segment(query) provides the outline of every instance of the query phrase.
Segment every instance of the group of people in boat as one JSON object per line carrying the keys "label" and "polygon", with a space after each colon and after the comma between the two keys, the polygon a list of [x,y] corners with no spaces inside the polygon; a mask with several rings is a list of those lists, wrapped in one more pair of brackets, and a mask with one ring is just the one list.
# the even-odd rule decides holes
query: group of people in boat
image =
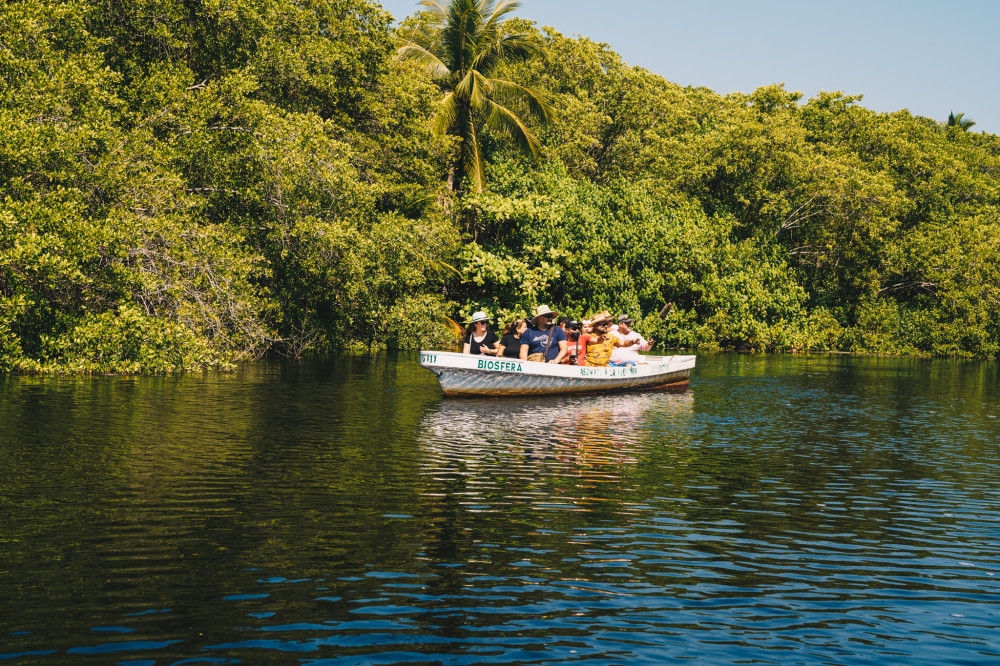
{"label": "group of people in boat", "polygon": [[473,315],[464,339],[463,353],[482,354],[531,361],[596,367],[636,365],[640,359],[639,350],[646,351],[652,347],[653,341],[648,341],[632,329],[633,319],[626,313],[614,318],[606,309],[588,320],[578,321],[565,317],[543,305],[539,305],[530,319],[518,318],[507,324],[500,338],[489,327],[490,317],[481,310]]}

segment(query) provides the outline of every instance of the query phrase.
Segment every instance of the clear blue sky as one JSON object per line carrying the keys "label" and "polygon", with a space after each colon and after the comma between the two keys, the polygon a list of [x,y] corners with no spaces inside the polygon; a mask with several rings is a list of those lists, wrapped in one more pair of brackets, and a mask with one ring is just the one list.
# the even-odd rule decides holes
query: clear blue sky
{"label": "clear blue sky", "polygon": [[[604,0],[524,0],[515,15],[553,28],[567,36],[581,35],[607,44],[631,65],[641,66],[678,84],[707,87],[723,94],[735,91],[750,92],[758,86],[783,82],[788,90],[801,91],[807,100],[822,90],[864,95],[860,105],[883,113],[906,108],[913,114],[944,121],[950,112],[963,113],[977,123],[973,130],[1000,134],[1000,0],[968,0],[952,3],[924,0]],[[419,9],[417,0],[381,0],[382,6],[399,20]]]}

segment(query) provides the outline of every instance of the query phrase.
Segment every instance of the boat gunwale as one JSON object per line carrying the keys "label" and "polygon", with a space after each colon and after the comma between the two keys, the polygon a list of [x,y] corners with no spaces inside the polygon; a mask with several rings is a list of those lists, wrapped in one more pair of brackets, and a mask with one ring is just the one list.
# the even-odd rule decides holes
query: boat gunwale
{"label": "boat gunwale", "polygon": [[[658,362],[641,362],[635,366],[581,366],[574,364],[555,364],[517,359],[443,351],[420,350],[420,365],[428,369],[436,368],[477,371],[485,373],[502,373],[518,375],[526,374],[568,379],[582,378],[589,379],[615,378],[628,375],[637,376],[649,376],[662,373],[656,371],[668,365],[679,365],[693,367],[696,355],[652,356],[643,356],[644,359],[658,359]],[[515,371],[499,368],[472,366],[483,363],[503,364],[505,363],[516,364],[522,369]],[[455,361],[450,363],[441,361]]]}

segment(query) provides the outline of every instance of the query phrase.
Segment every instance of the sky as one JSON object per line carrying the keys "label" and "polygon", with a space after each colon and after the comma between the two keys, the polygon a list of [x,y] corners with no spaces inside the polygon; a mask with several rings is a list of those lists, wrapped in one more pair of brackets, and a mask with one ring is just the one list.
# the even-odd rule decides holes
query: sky
{"label": "sky", "polygon": [[[825,90],[864,95],[859,105],[882,113],[907,109],[913,114],[945,122],[950,112],[962,113],[977,124],[971,129],[1000,135],[1000,0],[967,0],[957,3],[922,0],[524,0],[514,15],[555,29],[566,36],[583,36],[606,43],[630,65],[643,67],[679,85],[706,87],[719,93],[750,92],[762,85],[784,83],[787,90],[803,92],[804,101]],[[399,21],[419,9],[417,0],[376,0]]]}

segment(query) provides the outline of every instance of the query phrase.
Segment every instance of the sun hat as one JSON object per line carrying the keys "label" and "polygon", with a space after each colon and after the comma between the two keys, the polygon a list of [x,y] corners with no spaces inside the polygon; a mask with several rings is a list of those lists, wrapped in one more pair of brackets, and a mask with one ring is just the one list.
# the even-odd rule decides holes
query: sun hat
{"label": "sun hat", "polygon": [[632,323],[634,320],[627,314],[622,314],[617,317],[617,322],[620,323],[626,322],[627,323]]}
{"label": "sun hat", "polygon": [[603,321],[612,321],[612,315],[606,310],[593,316],[590,321],[590,325],[593,326]]}
{"label": "sun hat", "polygon": [[533,322],[537,323],[537,319],[542,316],[548,315],[549,316],[554,317],[558,316],[559,312],[551,310],[547,305],[539,305],[535,308],[532,320]]}
{"label": "sun hat", "polygon": [[474,324],[480,321],[489,321],[490,317],[483,311],[478,311],[473,314],[471,319],[470,324]]}

